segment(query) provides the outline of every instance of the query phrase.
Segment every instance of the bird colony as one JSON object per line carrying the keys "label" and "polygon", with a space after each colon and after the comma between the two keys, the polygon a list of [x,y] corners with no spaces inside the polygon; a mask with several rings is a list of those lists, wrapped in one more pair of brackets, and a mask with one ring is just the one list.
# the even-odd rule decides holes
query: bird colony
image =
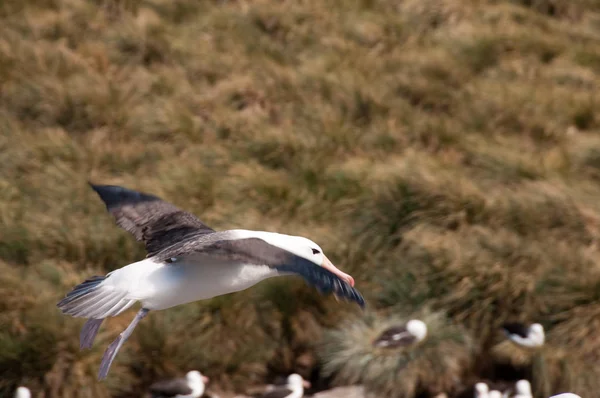
{"label": "bird colony", "polygon": [[[89,184],[96,192],[117,224],[145,245],[147,254],[145,258],[104,275],[91,276],[73,289],[56,305],[63,313],[75,317],[87,318],[80,335],[81,350],[91,348],[104,321],[108,318],[118,316],[139,302],[141,307],[131,322],[106,349],[98,370],[98,377],[101,381],[109,376],[111,366],[121,348],[141,321],[152,312],[247,289],[267,279],[281,276],[298,275],[322,294],[333,294],[337,298],[358,304],[362,308],[365,302],[352,277],[335,266],[325,254],[319,245],[306,237],[285,235],[273,232],[240,229],[221,231],[212,229],[195,216],[153,195],[118,186]],[[426,346],[428,339],[436,340],[430,344],[439,344],[440,337],[421,319],[412,318],[380,328],[374,336],[358,335],[366,347],[381,356],[405,355],[401,366],[396,366],[397,377],[410,366],[410,362],[419,358],[419,350]],[[191,370],[182,378],[159,380],[148,386],[148,393],[153,397],[199,398],[206,395],[209,378],[198,370]],[[473,381],[461,395],[478,398],[537,398],[528,379],[509,381],[481,379]],[[540,324],[508,323],[501,327],[506,340],[516,347],[528,350],[540,349],[545,343],[544,327]],[[265,398],[302,398],[312,385],[300,375],[294,373],[287,377],[285,384],[269,386],[254,396]],[[14,398],[30,398],[33,394],[26,386],[19,386],[14,393]],[[550,398],[582,398],[576,394],[564,392]],[[445,391],[438,391],[436,396],[453,396]],[[391,392],[380,396],[395,395]]]}

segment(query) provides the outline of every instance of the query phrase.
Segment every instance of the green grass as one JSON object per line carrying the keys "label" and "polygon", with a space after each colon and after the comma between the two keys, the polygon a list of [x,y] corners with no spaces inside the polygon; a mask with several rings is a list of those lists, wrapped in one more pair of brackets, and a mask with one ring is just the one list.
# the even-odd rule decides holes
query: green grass
{"label": "green grass", "polygon": [[[129,396],[156,379],[200,368],[222,389],[241,391],[245,385],[270,381],[274,375],[299,370],[299,356],[316,357],[323,330],[357,314],[357,308],[322,297],[300,280],[272,280],[241,293],[154,314],[144,321],[118,357],[110,379],[100,385],[94,378],[104,348],[130,319],[128,314],[107,322],[93,351],[79,352],[76,341],[81,321],[58,315],[55,303],[73,286],[93,274],[104,273],[144,257],[143,248],[115,225],[85,181],[118,184],[154,193],[193,212],[216,229],[243,227],[308,236],[320,244],[333,262],[354,276],[372,311],[382,314],[417,312],[425,307],[446,313],[452,323],[467,329],[485,356],[500,323],[508,319],[539,320],[571,355],[569,367],[588,370],[585,380],[549,370],[548,392],[567,386],[584,395],[594,389],[600,373],[589,354],[596,341],[569,339],[570,335],[592,336],[599,286],[600,191],[600,129],[597,94],[600,83],[600,8],[597,1],[424,1],[238,2],[179,0],[33,1],[5,0],[0,6],[0,289],[0,369],[9,369],[0,382],[0,396],[24,382],[47,396],[92,397]],[[590,320],[579,332],[577,311],[583,311]]]}

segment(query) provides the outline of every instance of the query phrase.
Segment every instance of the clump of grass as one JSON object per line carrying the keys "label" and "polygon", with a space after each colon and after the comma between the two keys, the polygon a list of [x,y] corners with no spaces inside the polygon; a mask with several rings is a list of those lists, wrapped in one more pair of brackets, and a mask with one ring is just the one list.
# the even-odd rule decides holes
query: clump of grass
{"label": "clump of grass", "polygon": [[[433,394],[443,392],[451,394],[458,389],[466,370],[470,368],[473,358],[474,342],[464,329],[451,323],[442,313],[426,313],[421,316],[382,316],[371,313],[361,318],[348,321],[336,329],[330,330],[325,333],[321,350],[319,354],[323,363],[323,376],[333,376],[336,384],[363,384],[368,391],[387,397],[413,397],[423,393]],[[428,334],[425,340],[414,346],[390,349],[373,348],[372,341],[388,327],[404,322],[412,318],[419,318],[428,325]]]}

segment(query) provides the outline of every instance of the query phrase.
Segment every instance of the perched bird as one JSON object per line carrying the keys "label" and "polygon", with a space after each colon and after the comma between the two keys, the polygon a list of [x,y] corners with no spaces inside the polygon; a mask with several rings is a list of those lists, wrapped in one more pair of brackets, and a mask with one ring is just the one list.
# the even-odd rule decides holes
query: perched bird
{"label": "perched bird", "polygon": [[520,323],[506,323],[501,326],[504,332],[510,340],[516,344],[527,347],[538,347],[543,345],[545,341],[545,335],[543,326],[538,323],[531,324],[530,326]]}
{"label": "perched bird", "polygon": [[552,398],[582,398],[578,395],[573,393],[563,393],[549,397]]}
{"label": "perched bird", "polygon": [[21,386],[16,389],[14,394],[14,398],[31,398],[31,394],[30,390],[26,387]]}
{"label": "perched bird", "polygon": [[376,347],[392,348],[408,346],[422,341],[427,336],[427,327],[425,323],[419,320],[414,319],[409,321],[404,325],[394,326],[385,330],[374,340],[373,345]]}
{"label": "perched bird", "polygon": [[199,371],[194,370],[188,372],[185,378],[180,378],[156,382],[149,387],[153,398],[200,398],[204,393],[206,385],[209,381],[208,377],[201,374]]}
{"label": "perched bird", "polygon": [[139,301],[142,307],[130,324],[105,351],[98,374],[100,380],[105,378],[118,351],[142,319],[152,310],[161,310],[246,289],[265,279],[282,275],[299,275],[323,293],[329,293],[364,306],[364,299],[354,287],[354,278],[335,267],[317,244],[307,238],[269,232],[238,229],[218,232],[207,226],[195,216],[155,196],[117,186],[90,184],[120,227],[133,234],[138,241],[144,242],[147,253],[146,259],[128,265],[102,276],[93,276],[74,288],[57,305],[63,313],[76,317],[88,318],[80,333],[80,348],[90,348],[105,317],[118,315]]}
{"label": "perched bird", "polygon": [[474,398],[489,398],[489,387],[486,383],[482,382],[479,382],[475,384],[474,389]]}
{"label": "perched bird", "polygon": [[262,396],[262,398],[300,398],[304,396],[304,388],[310,388],[310,383],[302,378],[299,374],[292,374],[288,376],[285,386],[275,386],[266,391]]}
{"label": "perched bird", "polygon": [[510,398],[532,398],[532,391],[530,382],[527,380],[523,379],[518,381],[515,385],[515,389],[514,394],[510,395]]}

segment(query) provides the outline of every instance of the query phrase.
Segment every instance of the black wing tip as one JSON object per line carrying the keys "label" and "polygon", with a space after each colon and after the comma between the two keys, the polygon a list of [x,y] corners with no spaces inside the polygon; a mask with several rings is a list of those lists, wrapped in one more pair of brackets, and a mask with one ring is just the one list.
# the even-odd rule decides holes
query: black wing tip
{"label": "black wing tip", "polygon": [[87,182],[91,187],[99,196],[108,208],[109,209],[123,205],[147,201],[152,201],[161,200],[158,197],[142,192],[137,191],[120,186],[114,185],[110,185],[96,184],[90,181]]}
{"label": "black wing tip", "polygon": [[348,301],[354,302],[360,306],[360,308],[364,310],[366,305],[364,298],[360,292],[348,283],[344,281],[340,281],[337,289],[334,289],[334,294],[339,297],[347,300]]}

